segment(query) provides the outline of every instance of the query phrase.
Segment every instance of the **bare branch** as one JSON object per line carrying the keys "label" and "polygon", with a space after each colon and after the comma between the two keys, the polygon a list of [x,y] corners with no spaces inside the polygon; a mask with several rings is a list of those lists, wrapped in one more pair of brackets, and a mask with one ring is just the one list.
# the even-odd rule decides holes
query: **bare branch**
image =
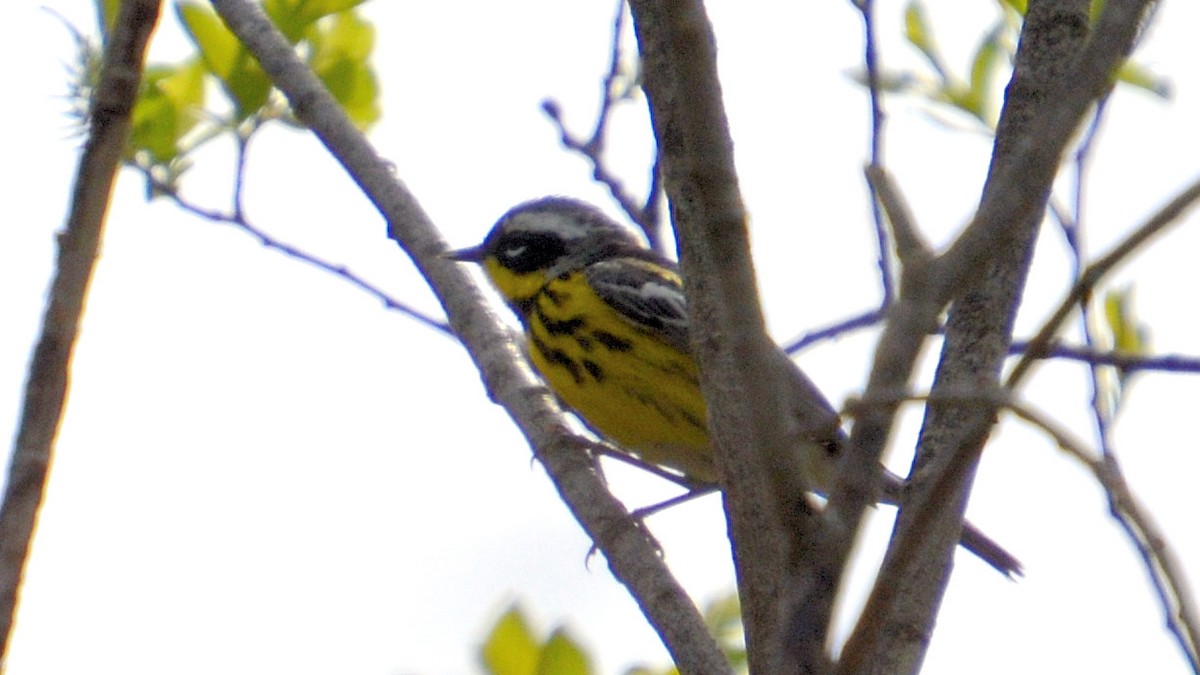
{"label": "bare branch", "polygon": [[[1038,346],[1042,359],[1061,359],[1077,361],[1097,366],[1110,366],[1129,373],[1141,371],[1148,371],[1191,374],[1200,373],[1200,357],[1174,354],[1154,355],[1145,355],[1116,351],[1100,351],[1092,348],[1068,345],[1055,342],[1047,346]],[[1023,355],[1031,350],[1032,342],[1015,342],[1010,348],[1010,354]]]}
{"label": "bare branch", "polygon": [[1089,469],[1108,497],[1110,512],[1125,531],[1139,553],[1164,611],[1166,624],[1176,640],[1193,671],[1200,672],[1200,620],[1192,601],[1193,596],[1182,568],[1157,525],[1133,494],[1113,453],[1102,453],[1101,459],[1096,459],[1067,433],[1049,419],[1033,410],[1010,403],[1008,407],[1021,418],[1045,430],[1061,448]]}
{"label": "bare branch", "polygon": [[[875,33],[874,0],[856,0],[852,2],[859,11],[864,25],[864,51],[863,58],[866,71],[871,115],[870,167],[883,171],[884,161],[883,157],[886,116],[882,103],[878,58],[878,48]],[[871,205],[877,246],[878,260],[882,290],[882,298],[879,312],[883,312],[894,299],[895,289],[890,256],[890,247],[877,187],[868,174],[868,184],[872,193]]]}
{"label": "bare branch", "polygon": [[625,0],[616,2],[616,13],[613,23],[609,68],[602,82],[602,100],[590,137],[585,140],[567,130],[558,103],[550,99],[543,101],[542,110],[554,123],[564,147],[581,155],[592,165],[594,180],[606,186],[614,199],[630,219],[639,226],[645,235],[651,248],[658,251],[662,250],[662,235],[659,216],[659,163],[657,151],[651,170],[651,185],[644,203],[639,204],[626,190],[622,181],[606,165],[603,158],[610,114],[619,102],[630,97],[626,92],[616,92],[616,85],[621,75],[622,39],[624,32]]}
{"label": "bare branch", "polygon": [[[920,401],[947,403],[984,409],[1005,409],[1042,430],[1063,450],[1090,470],[1109,498],[1110,511],[1134,544],[1147,570],[1164,611],[1165,621],[1194,671],[1200,669],[1197,647],[1200,643],[1200,620],[1191,601],[1192,596],[1184,571],[1168,546],[1166,539],[1148,512],[1134,496],[1114,455],[1110,453],[1090,451],[1071,434],[1045,415],[1013,399],[1006,389],[995,388],[990,391],[947,390],[927,395],[910,395],[902,392],[888,398],[891,402]],[[862,615],[864,623],[875,630],[880,630],[878,608],[886,606],[897,589],[886,587],[873,595]],[[916,554],[910,537],[898,542],[891,554],[901,558]],[[857,401],[850,413],[880,402]]]}
{"label": "bare branch", "polygon": [[462,267],[440,256],[448,248],[412,194],[394,178],[392,166],[378,155],[256,4],[243,0],[212,0],[217,12],[257,59],[279,89],[285,93],[298,119],[308,125],[350,174],[389,222],[389,234],[411,257],[442,302],[453,327],[480,368],[492,397],[506,408],[528,440],[570,509],[604,554],[615,577],[627,587],[683,672],[726,673],[730,669],[693,603],[665,567],[654,545],[602,483],[585,439],[574,437],[547,391],[524,364],[508,330],[489,309],[485,296]]}
{"label": "bare branch", "polygon": [[786,354],[794,354],[819,341],[839,337],[848,332],[877,325],[883,320],[883,311],[879,309],[874,309],[839,321],[828,326],[811,331],[785,344],[783,348]]}
{"label": "bare branch", "polygon": [[[934,389],[993,386],[1011,338],[1012,320],[1025,278],[1031,247],[1059,162],[1073,132],[1088,107],[1110,88],[1110,74],[1129,52],[1137,25],[1113,20],[1131,5],[1117,0],[1107,2],[1092,42],[1083,41],[1089,24],[1087,0],[1030,3],[996,138],[992,164],[976,218],[934,266],[904,267],[900,297],[882,337],[865,398],[874,401],[875,394],[904,388],[926,331],[932,328],[946,300],[954,298]],[[844,649],[843,672],[910,672],[919,666],[952,563],[952,549],[960,534],[962,514],[980,450],[992,423],[993,413],[988,409],[964,408],[934,402],[929,405],[908,493],[920,502],[901,506],[897,538],[913,537],[920,522],[919,554],[902,558],[889,552],[872,593],[890,593],[896,600],[887,604],[888,615],[869,630],[859,626]],[[881,405],[869,407],[854,425],[852,446],[843,463],[859,465],[878,461],[896,408]],[[858,517],[856,492],[872,488],[843,479],[829,500],[829,516]]]}
{"label": "bare branch", "polygon": [[15,615],[18,591],[51,463],[55,440],[64,412],[72,355],[95,262],[100,245],[112,187],[129,137],[131,115],[141,83],[145,50],[160,13],[159,0],[124,0],[108,37],[98,82],[91,101],[89,134],[80,160],[65,231],[59,237],[59,255],[37,345],[30,364],[20,424],[11,461],[3,505],[0,509],[0,644],[7,649]]}
{"label": "bare branch", "polygon": [[[643,206],[629,194],[620,178],[610,171],[603,159],[603,136],[608,127],[597,126],[592,137],[585,141],[580,139],[567,130],[561,116],[561,112],[557,103],[549,100],[543,102],[542,109],[554,124],[560,136],[560,141],[565,148],[576,152],[585,157],[592,166],[592,177],[606,187],[614,199],[630,219],[637,224],[645,234],[652,248],[661,251],[661,236],[657,226],[657,219],[649,220]],[[598,116],[601,125],[607,118],[608,106],[612,106],[613,101],[606,99]]]}
{"label": "bare branch", "polygon": [[996,167],[988,182],[998,185],[985,198],[972,223],[944,255],[939,282],[939,295],[950,297],[987,258],[1008,235],[1010,223],[1019,221],[1022,213],[1039,212],[1044,201],[1040,187],[1049,185],[1068,142],[1090,106],[1111,88],[1112,74],[1129,53],[1151,0],[1113,0],[1107,3],[1091,35],[1077,56],[1061,64],[1069,71],[1055,80],[1054,88],[1041,98],[1042,103],[1025,136],[1037,142],[1021,142],[1013,138],[1012,157]]}
{"label": "bare branch", "polygon": [[[1093,38],[1086,42],[1077,59],[1055,59],[1050,63],[1073,64],[1065,73],[1053,76],[1059,83],[1051,88],[1050,96],[1038,97],[1039,104],[1029,114],[1028,133],[1011,137],[1006,153],[1001,152],[1003,128],[997,138],[997,150],[985,195],[975,222],[943,258],[947,270],[963,263],[954,257],[968,246],[975,227],[994,217],[994,213],[1010,212],[1004,219],[1009,229],[1025,218],[1038,215],[1038,211],[1028,209],[1045,200],[1058,149],[1053,156],[1046,156],[1041,167],[1025,163],[1042,152],[1031,148],[1053,139],[1052,144],[1066,143],[1061,131],[1073,129],[1078,121],[1066,123],[1065,114],[1071,108],[1084,112],[1079,99],[1061,107],[1053,105],[1057,97],[1073,98],[1092,92],[1096,96],[1103,96],[1109,85],[1108,76],[1116,61],[1127,54],[1145,3],[1124,2],[1119,5],[1107,3]],[[936,469],[927,488],[912,490],[917,495],[942,493],[946,481],[970,481],[974,460],[990,426],[984,411],[968,411],[939,446],[954,449],[940,469]],[[991,340],[981,341],[982,334],[967,330],[964,343],[966,368],[947,362],[945,354],[939,374],[939,385],[943,372],[953,375],[971,371],[970,365],[973,361],[980,365],[981,345],[991,344]],[[925,641],[918,638],[928,630],[905,621],[900,621],[881,630],[857,631],[851,643],[860,635],[869,640],[873,635],[903,635],[912,637],[915,654],[923,653]],[[908,670],[916,660],[898,664],[883,658],[896,656],[895,646],[882,647],[887,651],[861,650],[859,644],[847,645],[847,652],[866,656],[861,662],[875,668]],[[936,422],[927,417],[914,482],[919,482],[931,448],[926,433],[937,428]],[[877,587],[894,594],[890,555],[880,575]],[[1033,22],[1035,6],[1044,12],[1043,18],[1052,17],[1062,6],[1052,7],[1048,4],[1032,5],[1026,20],[1026,32]],[[1078,16],[1068,21],[1086,26],[1086,3],[1076,3],[1075,12]],[[909,522],[926,521],[921,511],[934,505],[928,500],[914,506],[916,511]],[[953,311],[947,329],[946,355],[952,352],[951,339],[956,318]],[[922,555],[917,573],[938,573]],[[996,316],[993,310],[975,308],[976,317]],[[923,542],[934,541],[929,529],[922,528]],[[967,298],[986,297],[987,285]],[[1010,250],[1002,247],[987,249],[992,256]],[[1063,44],[1063,39],[1059,36],[1048,43],[1050,47]],[[905,528],[906,510],[902,508],[899,526]],[[1010,102],[1013,94],[1022,91],[1013,84],[1009,87]],[[935,402],[929,408],[935,415],[943,406]],[[990,270],[987,284],[1000,277]],[[1008,329],[990,334],[1005,336],[1012,326],[1010,321]],[[1051,114],[1042,117],[1040,110],[1052,110]],[[1000,164],[1002,160],[1013,163],[1006,167]],[[1044,178],[1037,175],[1038,170],[1047,173]],[[1064,125],[1057,132],[1053,124]],[[1129,22],[1122,25],[1115,17]],[[1027,206],[1015,208],[1023,201]],[[1027,43],[1023,33],[1022,47]],[[1178,598],[1187,594],[1175,593]],[[1022,167],[1019,173],[1013,167]]]}
{"label": "bare branch", "polygon": [[883,210],[894,234],[896,253],[903,266],[910,267],[928,264],[934,257],[933,251],[917,228],[911,212],[890,175],[882,166],[872,164],[865,167],[864,171],[872,191]]}
{"label": "bare branch", "polygon": [[1083,298],[1087,298],[1102,279],[1143,245],[1168,227],[1179,222],[1182,215],[1200,199],[1200,177],[1173,199],[1110,251],[1091,264],[1079,275],[1079,279],[1052,315],[1033,338],[1029,340],[1022,358],[1007,376],[1006,387],[1015,388],[1025,376],[1034,361],[1046,357],[1050,348],[1054,345],[1054,337],[1067,317]]}
{"label": "bare branch", "polygon": [[[261,228],[249,222],[243,210],[235,206],[233,213],[226,213],[200,206],[184,198],[174,187],[157,179],[149,167],[135,166],[143,175],[154,194],[164,196],[185,212],[211,222],[228,225],[244,232],[256,240],[263,246],[340,278],[382,302],[385,309],[399,312],[426,326],[446,335],[454,335],[448,324],[419,310],[396,298],[352,271],[344,265],[328,261],[274,237]],[[236,185],[241,186],[239,169]],[[240,194],[240,186],[234,192]]]}
{"label": "bare branch", "polygon": [[[1069,451],[1088,465],[1108,497],[1111,512],[1139,553],[1167,618],[1167,624],[1194,670],[1200,672],[1200,656],[1197,652],[1200,627],[1195,623],[1191,597],[1181,573],[1166,547],[1166,543],[1137,503],[1120,470],[1111,434],[1112,425],[1120,392],[1114,390],[1101,365],[1091,361],[1089,371],[1091,408],[1100,450],[1100,460],[1096,461],[1068,446]],[[1084,178],[1107,102],[1107,96],[1099,102],[1074,157],[1073,210],[1069,221],[1063,219],[1064,214],[1056,212],[1064,230],[1077,279],[1086,277],[1083,247],[1084,215],[1083,208]],[[1079,321],[1087,349],[1095,353],[1099,342],[1091,310],[1091,291],[1078,296]]]}

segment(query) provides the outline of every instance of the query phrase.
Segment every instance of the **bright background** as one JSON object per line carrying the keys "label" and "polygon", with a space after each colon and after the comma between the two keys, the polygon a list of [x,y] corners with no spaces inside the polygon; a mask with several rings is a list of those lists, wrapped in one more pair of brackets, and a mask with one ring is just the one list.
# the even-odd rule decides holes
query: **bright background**
{"label": "bright background", "polygon": [[[482,634],[507,604],[518,599],[543,631],[562,622],[598,656],[600,672],[616,673],[633,662],[665,663],[665,651],[559,502],[504,412],[490,403],[457,342],[392,312],[337,279],[263,249],[236,230],[195,220],[162,200],[147,204],[138,177],[126,172],[119,183],[75,361],[72,391],[12,646],[9,673],[471,673]],[[364,9],[377,26],[384,118],[371,137],[455,246],[475,244],[508,206],[553,192],[610,204],[583,161],[561,150],[538,105],[545,96],[558,99],[573,130],[589,130],[607,60],[613,2],[528,1],[504,3],[375,2]],[[742,183],[751,214],[764,304],[781,341],[871,307],[879,294],[861,168],[868,147],[865,93],[845,76],[860,61],[861,27],[849,3],[710,3]],[[1005,419],[984,458],[970,517],[1024,561],[1028,577],[1010,584],[966,554],[960,556],[926,665],[927,673],[1094,672],[1185,672],[1139,563],[1089,476],[1031,429]],[[10,91],[1,126],[5,220],[0,248],[0,411],[5,438],[11,438],[80,144],[62,111],[72,39],[57,19],[34,5],[16,4],[0,27],[0,48]],[[1126,89],[1112,103],[1086,192],[1088,249],[1101,254],[1197,174],[1200,107],[1198,6],[1166,1],[1137,59],[1175,84],[1171,104]],[[249,216],[273,234],[348,267],[435,315],[438,306],[367,202],[311,136],[275,127],[253,142],[247,182]],[[1194,577],[1200,558],[1200,531],[1194,524],[1196,380],[1179,374],[1136,377],[1114,437],[1130,480]],[[887,157],[923,228],[939,246],[952,239],[977,200],[991,147],[983,136],[951,131],[912,100],[892,99]],[[1136,284],[1138,308],[1160,352],[1200,353],[1193,295],[1200,238],[1194,217],[1122,268],[1113,284]],[[729,591],[734,583],[718,500],[711,497],[652,519],[668,563],[701,604]],[[864,332],[810,349],[798,360],[837,404],[862,389],[874,335]],[[1023,393],[1087,439],[1093,438],[1082,367],[1043,364]],[[1070,274],[1060,235],[1046,227],[1017,330],[1027,336],[1061,298]],[[938,38],[959,72],[993,15],[992,2],[929,2]],[[635,187],[643,178],[648,145],[641,107],[631,104],[618,116],[610,143],[613,162]],[[203,154],[183,184],[189,198],[217,208],[227,203],[230,152],[224,147]],[[885,63],[899,68],[919,61],[899,40],[901,2],[879,6]],[[671,492],[651,479],[615,469],[617,489],[635,507]],[[155,39],[153,59],[175,60],[188,50],[169,11]],[[93,24],[90,0],[54,0],[48,5],[87,32]],[[909,415],[895,444],[894,465],[903,469],[920,417]],[[874,522],[862,557],[878,555],[888,532],[886,508]]]}

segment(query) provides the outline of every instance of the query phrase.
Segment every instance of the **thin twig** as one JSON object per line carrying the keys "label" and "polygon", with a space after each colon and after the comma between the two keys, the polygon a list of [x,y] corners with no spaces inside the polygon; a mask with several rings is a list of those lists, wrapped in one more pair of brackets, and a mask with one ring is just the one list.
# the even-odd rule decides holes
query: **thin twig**
{"label": "thin twig", "polygon": [[[1190,597],[1185,580],[1166,547],[1165,540],[1136,501],[1123,476],[1112,439],[1111,429],[1120,392],[1111,390],[1111,385],[1105,382],[1105,367],[1092,362],[1088,368],[1092,416],[1100,450],[1100,460],[1067,450],[1089,466],[1108,498],[1111,512],[1139,553],[1166,616],[1166,623],[1194,670],[1200,670],[1197,632],[1200,628],[1193,620]],[[1099,102],[1074,158],[1074,211],[1068,239],[1076,275],[1085,276],[1082,235],[1084,231],[1083,197],[1085,178],[1097,133],[1109,99],[1106,95]],[[1078,302],[1081,328],[1087,349],[1097,350],[1099,341],[1091,314],[1091,292],[1079,295]]]}
{"label": "thin twig", "polygon": [[1109,252],[1092,263],[1079,275],[1079,279],[1060,303],[1057,309],[1032,339],[1028,341],[1025,353],[1007,377],[1006,386],[1013,389],[1024,378],[1034,361],[1044,358],[1063,322],[1082,297],[1086,297],[1105,276],[1147,242],[1169,226],[1178,223],[1181,217],[1200,197],[1200,179],[1197,179]]}
{"label": "thin twig", "polygon": [[253,128],[243,132],[240,128],[235,130],[236,146],[236,155],[233,183],[234,188],[232,200],[234,221],[245,222],[244,191],[249,142],[253,134]]}
{"label": "thin twig", "polygon": [[[617,203],[632,221],[638,224],[646,235],[652,247],[658,250],[661,246],[660,237],[656,229],[649,228],[645,223],[645,216],[641,204],[626,189],[622,180],[608,168],[602,156],[603,140],[603,128],[597,128],[597,134],[586,140],[574,136],[566,127],[561,116],[561,110],[556,102],[548,100],[542,103],[542,110],[554,124],[559,134],[561,145],[585,157],[591,165],[593,179],[605,186]],[[599,114],[599,118],[607,118],[607,106],[611,106],[611,101],[606,99]]]}
{"label": "thin twig", "polygon": [[[142,172],[154,194],[168,198],[184,211],[208,221],[232,226],[256,239],[262,246],[336,276],[381,301],[386,309],[399,312],[418,322],[447,336],[455,336],[447,323],[422,312],[394,297],[341,264],[331,262],[278,239],[249,221],[235,199],[234,213],[227,213],[197,205],[184,198],[171,186],[155,179],[149,167],[137,166],[133,167]],[[241,185],[240,179],[234,184]]]}
{"label": "thin twig", "polygon": [[607,187],[613,198],[631,220],[642,229],[652,249],[662,251],[662,241],[657,205],[659,190],[659,163],[657,150],[652,169],[650,190],[644,204],[639,203],[625,188],[623,181],[608,168],[603,158],[610,114],[618,102],[627,96],[616,96],[616,84],[621,75],[622,40],[625,22],[625,0],[619,0],[616,5],[616,12],[613,22],[609,67],[602,81],[601,102],[591,134],[586,140],[569,132],[562,118],[561,107],[556,101],[549,99],[542,102],[542,109],[555,126],[564,147],[581,155],[592,165],[593,179]]}
{"label": "thin twig", "polygon": [[1078,231],[1083,220],[1084,212],[1084,200],[1085,176],[1092,157],[1092,152],[1098,139],[1099,131],[1106,112],[1111,93],[1099,99],[1093,112],[1090,120],[1075,152],[1073,162],[1075,168],[1074,173],[1073,199],[1074,229]]}
{"label": "thin twig", "polygon": [[1102,459],[1097,459],[1052,420],[1031,409],[1011,402],[1006,405],[1013,413],[1047,432],[1055,441],[1059,447],[1090,470],[1109,498],[1109,510],[1134,544],[1150,577],[1166,616],[1167,627],[1175,637],[1194,672],[1200,672],[1200,621],[1190,601],[1192,594],[1183,571],[1157,525],[1133,494],[1115,457],[1110,454],[1102,454]]}
{"label": "thin twig", "polygon": [[[1015,400],[1002,388],[988,392],[940,392],[935,395],[915,395],[898,393],[886,402],[916,401],[976,404],[1005,409],[1046,433],[1064,451],[1090,470],[1109,498],[1110,511],[1134,543],[1151,578],[1152,583],[1163,607],[1168,628],[1175,636],[1194,671],[1200,670],[1200,634],[1198,618],[1188,599],[1192,596],[1183,570],[1166,543],[1166,539],[1148,512],[1135,497],[1113,455],[1103,455],[1099,459],[1071,434],[1047,416]],[[872,404],[865,401],[854,402],[855,409]],[[908,543],[902,540],[899,547],[903,547]]]}
{"label": "thin twig", "polygon": [[[1061,344],[1056,342],[1045,347],[1039,346],[1040,359],[1062,359],[1082,362],[1091,365],[1110,366],[1127,373],[1142,371],[1149,371],[1169,373],[1200,373],[1200,357],[1174,354],[1152,355],[1143,355],[1112,350],[1098,350],[1086,347]],[[1008,352],[1014,355],[1022,355],[1030,351],[1030,342],[1020,341],[1013,344]]]}
{"label": "thin twig", "polygon": [[[1074,155],[1073,206],[1071,226],[1067,231],[1074,273],[1077,280],[1084,271],[1083,233],[1084,227],[1083,197],[1087,170],[1109,96],[1104,96],[1098,103],[1086,130]],[[1114,408],[1102,379],[1104,375],[1099,365],[1092,363],[1089,368],[1089,383],[1092,414],[1102,452],[1106,455],[1111,454],[1110,426]],[[1091,293],[1086,293],[1079,298],[1079,321],[1086,347],[1097,351],[1097,338],[1091,312]]]}
{"label": "thin twig", "polygon": [[813,330],[784,344],[782,348],[790,355],[795,354],[820,341],[840,337],[848,332],[877,325],[883,318],[883,312],[879,309],[873,309],[845,319],[825,327]]}
{"label": "thin twig", "polygon": [[620,75],[622,50],[621,45],[624,30],[625,0],[618,0],[613,21],[609,68],[602,82],[602,103],[593,130],[592,136],[588,143],[588,150],[593,151],[597,154],[603,153],[608,119],[609,115],[616,100],[614,96],[614,87]]}
{"label": "thin twig", "polygon": [[[854,4],[861,14],[864,30],[864,57],[871,115],[870,167],[882,172],[884,165],[884,136],[886,129],[886,115],[882,101],[883,92],[880,84],[877,43],[874,22],[874,0],[856,0]],[[871,206],[876,239],[882,296],[879,312],[881,315],[894,299],[895,287],[891,262],[890,243],[876,183],[871,180],[871,174],[868,168],[868,184],[872,193]]]}

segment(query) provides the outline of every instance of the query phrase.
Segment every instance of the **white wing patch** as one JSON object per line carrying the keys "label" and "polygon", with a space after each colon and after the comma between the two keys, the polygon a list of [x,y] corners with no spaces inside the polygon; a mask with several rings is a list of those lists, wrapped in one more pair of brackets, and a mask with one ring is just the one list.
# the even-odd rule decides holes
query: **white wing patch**
{"label": "white wing patch", "polygon": [[643,261],[627,258],[617,258],[590,265],[586,271],[589,282],[602,299],[633,324],[684,351],[689,350],[686,300],[678,280],[668,267],[649,264]]}
{"label": "white wing patch", "polygon": [[643,283],[637,290],[647,303],[654,307],[665,320],[683,322],[686,327],[687,308],[685,296],[680,288],[674,285],[665,283],[660,278]]}

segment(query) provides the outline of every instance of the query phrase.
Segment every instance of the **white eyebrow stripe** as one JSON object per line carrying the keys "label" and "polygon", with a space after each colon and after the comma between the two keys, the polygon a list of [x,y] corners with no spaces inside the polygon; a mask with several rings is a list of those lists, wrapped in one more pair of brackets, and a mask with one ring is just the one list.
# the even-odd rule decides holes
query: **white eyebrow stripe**
{"label": "white eyebrow stripe", "polygon": [[512,223],[514,228],[522,231],[551,233],[559,235],[566,239],[581,239],[595,229],[587,223],[573,218],[565,218],[561,214],[533,211],[517,214],[514,218]]}

